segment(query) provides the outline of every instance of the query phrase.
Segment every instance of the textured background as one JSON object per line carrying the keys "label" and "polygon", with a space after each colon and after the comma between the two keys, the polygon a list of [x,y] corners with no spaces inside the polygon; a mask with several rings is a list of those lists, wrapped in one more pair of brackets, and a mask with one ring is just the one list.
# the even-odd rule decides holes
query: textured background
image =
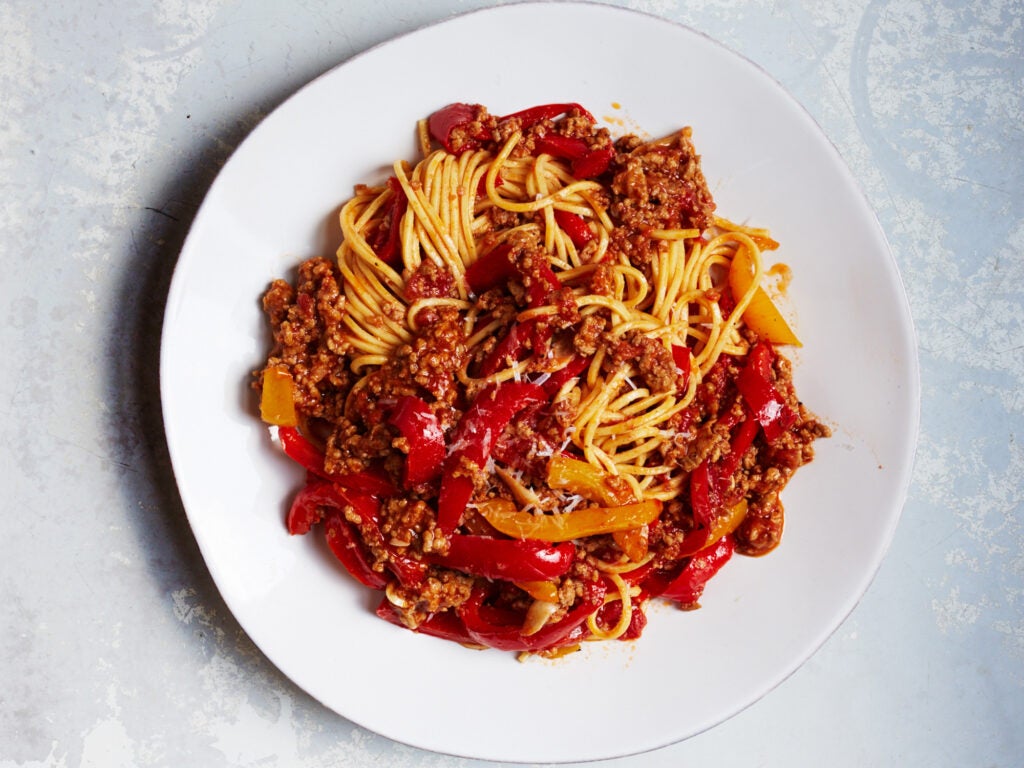
{"label": "textured background", "polygon": [[[338,718],[301,692],[268,663],[235,623],[210,579],[185,520],[168,465],[158,401],[157,359],[163,302],[178,249],[205,191],[229,154],[261,118],[309,79],[389,37],[488,3],[441,0],[427,4],[381,0],[279,2],[41,2],[6,0],[0,3],[0,298],[3,534],[0,552],[0,768],[160,766],[483,766],[394,744]],[[923,391],[921,435],[911,493],[889,555],[865,599],[834,636],[801,670],[765,699],[710,732],[647,756],[610,761],[609,765],[920,766],[1012,766],[1024,759],[1024,538],[1022,523],[1024,395],[1024,193],[1024,7],[1019,0],[845,1],[636,0],[619,4],[688,24],[748,56],[781,81],[816,118],[857,176],[884,226],[906,284],[919,338]]]}

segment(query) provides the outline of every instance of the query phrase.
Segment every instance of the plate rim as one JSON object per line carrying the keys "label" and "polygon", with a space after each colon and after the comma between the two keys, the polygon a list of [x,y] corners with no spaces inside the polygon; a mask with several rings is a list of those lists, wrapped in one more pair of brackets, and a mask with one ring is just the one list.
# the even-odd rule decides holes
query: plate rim
{"label": "plate rim", "polygon": [[175,421],[172,395],[166,391],[167,381],[164,373],[173,325],[168,322],[172,307],[179,302],[184,281],[181,276],[189,264],[200,222],[204,221],[220,183],[240,155],[269,122],[301,94],[350,65],[381,50],[397,46],[410,37],[474,17],[526,12],[530,9],[593,9],[599,12],[637,16],[697,36],[758,73],[800,113],[827,146],[844,178],[858,197],[873,226],[872,233],[887,256],[888,275],[899,297],[902,346],[912,354],[904,361],[909,378],[904,399],[913,405],[910,426],[903,442],[903,455],[896,484],[898,491],[879,552],[865,571],[856,595],[839,618],[821,629],[809,653],[801,653],[756,695],[726,716],[687,734],[671,736],[642,748],[598,756],[546,758],[542,756],[527,759],[554,762],[615,758],[659,749],[707,730],[750,707],[788,679],[810,659],[840,627],[866,595],[889,550],[909,494],[919,438],[921,398],[919,346],[906,288],[887,235],[857,176],[850,169],[836,145],[801,102],[762,66],[728,45],[691,26],[641,10],[611,6],[593,2],[542,2],[530,0],[476,9],[450,16],[382,41],[338,63],[300,86],[263,117],[234,149],[207,190],[186,235],[176,261],[167,294],[160,340],[160,393],[164,427],[172,469],[185,512],[204,558],[204,562],[235,620],[268,659],[299,688],[345,719],[396,741],[433,751],[473,758],[498,760],[523,759],[448,750],[403,739],[400,734],[365,725],[351,714],[340,713],[284,671],[284,667],[251,632],[248,623],[228,600],[194,521],[195,508],[187,502],[183,478],[179,477],[180,459],[176,458]]}

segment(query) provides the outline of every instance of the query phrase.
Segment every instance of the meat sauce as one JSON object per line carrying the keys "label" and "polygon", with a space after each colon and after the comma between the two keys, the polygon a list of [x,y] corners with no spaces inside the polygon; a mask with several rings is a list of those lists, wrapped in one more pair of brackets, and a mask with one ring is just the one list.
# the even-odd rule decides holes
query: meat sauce
{"label": "meat sauce", "polygon": [[[323,451],[325,473],[345,475],[377,467],[399,488],[410,445],[387,416],[400,397],[413,395],[427,402],[448,439],[478,391],[459,382],[458,370],[477,373],[512,328],[516,314],[527,307],[532,282],[542,280],[547,257],[537,236],[524,234],[513,245],[519,278],[474,297],[479,322],[499,323],[490,340],[470,349],[464,317],[449,305],[429,306],[419,311],[411,341],[396,346],[384,364],[353,374],[342,276],[334,260],[316,257],[300,263],[294,281],[274,280],[262,299],[274,340],[266,368],[284,367],[294,380],[295,405],[305,434]],[[559,121],[544,119],[526,126],[516,119],[502,123],[482,109],[451,140],[476,143],[495,152],[511,130],[524,131],[516,155],[530,154],[552,132],[610,153],[600,197],[615,225],[604,262],[625,259],[649,278],[655,241],[646,234],[653,229],[708,229],[715,207],[687,129],[672,143],[646,143],[631,135],[613,142],[608,133],[575,111]],[[422,564],[424,578],[415,585],[396,584],[390,598],[405,625],[415,627],[430,616],[465,604],[479,579],[433,563],[431,556],[446,553],[451,541],[437,526],[437,480],[381,503],[379,526],[383,542],[366,542],[372,567],[378,574],[393,571],[397,557]],[[813,442],[830,433],[796,398],[789,361],[776,353],[771,366],[771,382],[797,418],[793,426],[771,444],[760,435],[754,439],[722,491],[724,502],[747,499],[747,513],[733,535],[738,553],[761,556],[779,545],[785,516],[779,494],[797,469],[813,459]],[[665,345],[634,330],[613,338],[608,311],[581,317],[570,290],[547,297],[558,308],[524,344],[539,360],[605,351],[605,373],[610,376],[623,361],[633,363],[636,384],[657,393],[686,391],[680,370]],[[744,359],[723,355],[698,385],[693,403],[669,422],[672,435],[661,450],[660,462],[684,473],[727,455],[744,407],[736,382]],[[574,414],[572,404],[565,401],[523,409],[497,439],[492,457],[526,482],[543,485],[546,459],[566,443]],[[695,523],[686,487],[646,533],[651,569],[676,567]],[[548,621],[565,617],[597,577],[590,555],[620,557],[619,544],[610,536],[597,536],[578,544],[573,566],[557,584],[558,611]],[[417,269],[403,273],[405,301],[456,296],[456,277],[426,258]],[[506,611],[526,611],[533,598],[510,583],[498,583],[492,600]],[[473,479],[475,494],[512,498],[512,493],[488,472],[470,464],[463,469]],[[542,214],[491,210],[490,227],[504,229],[542,220]],[[470,506],[461,524],[464,533],[493,536],[495,530]],[[595,294],[610,295],[613,283],[607,267],[597,263],[588,288]],[[640,611],[626,637],[639,635],[644,619]],[[358,512],[346,507],[346,519],[358,526]],[[754,334],[745,331],[748,344],[757,343]],[[402,307],[391,318],[403,321]]]}

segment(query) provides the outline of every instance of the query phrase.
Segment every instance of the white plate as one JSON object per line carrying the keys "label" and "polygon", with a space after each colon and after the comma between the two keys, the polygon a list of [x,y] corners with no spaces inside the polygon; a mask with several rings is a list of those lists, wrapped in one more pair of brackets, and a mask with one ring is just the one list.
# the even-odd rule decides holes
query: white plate
{"label": "white plate", "polygon": [[[382,45],[325,74],[298,92],[258,126],[234,154],[208,192],[180,256],[166,308],[161,365],[162,394],[168,444],[185,509],[210,571],[237,620],[274,664],[323,704],[368,729],[421,748],[486,759],[554,762],[616,757],[676,742],[723,721],[772,689],[809,657],[850,612],[872,579],[890,540],[905,497],[916,436],[919,390],[914,337],[906,299],[883,234],[847,168],[811,118],[777,83],[751,63],[692,30],[636,13],[593,4],[532,4],[500,7],[455,18]],[[697,613],[652,607],[648,628],[639,643],[597,644],[565,660],[517,662],[512,654],[473,651],[396,628],[372,616],[377,597],[346,578],[315,537],[288,537],[281,522],[287,500],[301,482],[301,472],[272,450],[247,385],[269,348],[259,298],[272,278],[289,274],[302,258],[336,250],[334,215],[356,182],[380,179],[395,157],[414,157],[413,121],[452,101],[482,102],[499,114],[545,102],[580,101],[600,117],[656,136],[690,123],[722,215],[772,228],[795,275],[790,291],[804,345],[797,357],[797,387],[803,399],[835,428],[835,437],[819,444],[817,462],[801,470],[785,493],[788,526],[781,548],[765,559],[737,558],[709,587]]]}

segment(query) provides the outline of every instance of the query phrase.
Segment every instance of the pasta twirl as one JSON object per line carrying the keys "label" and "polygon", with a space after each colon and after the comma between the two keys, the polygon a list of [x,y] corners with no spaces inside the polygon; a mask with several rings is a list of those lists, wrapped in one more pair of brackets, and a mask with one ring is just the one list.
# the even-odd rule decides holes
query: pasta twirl
{"label": "pasta twirl", "polygon": [[[695,608],[707,581],[733,554],[762,555],[777,546],[784,522],[779,493],[828,430],[796,399],[788,362],[775,347],[800,342],[763,290],[763,250],[778,247],[767,232],[718,218],[688,127],[655,142],[628,135],[615,140],[578,104],[543,105],[498,118],[479,105],[452,104],[417,125],[423,155],[416,161],[398,160],[384,185],[360,185],[341,211],[342,240],[335,261],[314,258],[302,264],[295,285],[276,280],[263,299],[276,343],[258,380],[267,413],[295,414],[276,424],[285,451],[309,468],[311,479],[289,512],[288,529],[301,534],[320,524],[331,548],[358,580],[385,593],[377,614],[401,626],[471,645],[554,656],[589,640],[636,639],[646,623],[645,604],[657,597]],[[286,400],[288,407],[266,407],[267,400]]]}

